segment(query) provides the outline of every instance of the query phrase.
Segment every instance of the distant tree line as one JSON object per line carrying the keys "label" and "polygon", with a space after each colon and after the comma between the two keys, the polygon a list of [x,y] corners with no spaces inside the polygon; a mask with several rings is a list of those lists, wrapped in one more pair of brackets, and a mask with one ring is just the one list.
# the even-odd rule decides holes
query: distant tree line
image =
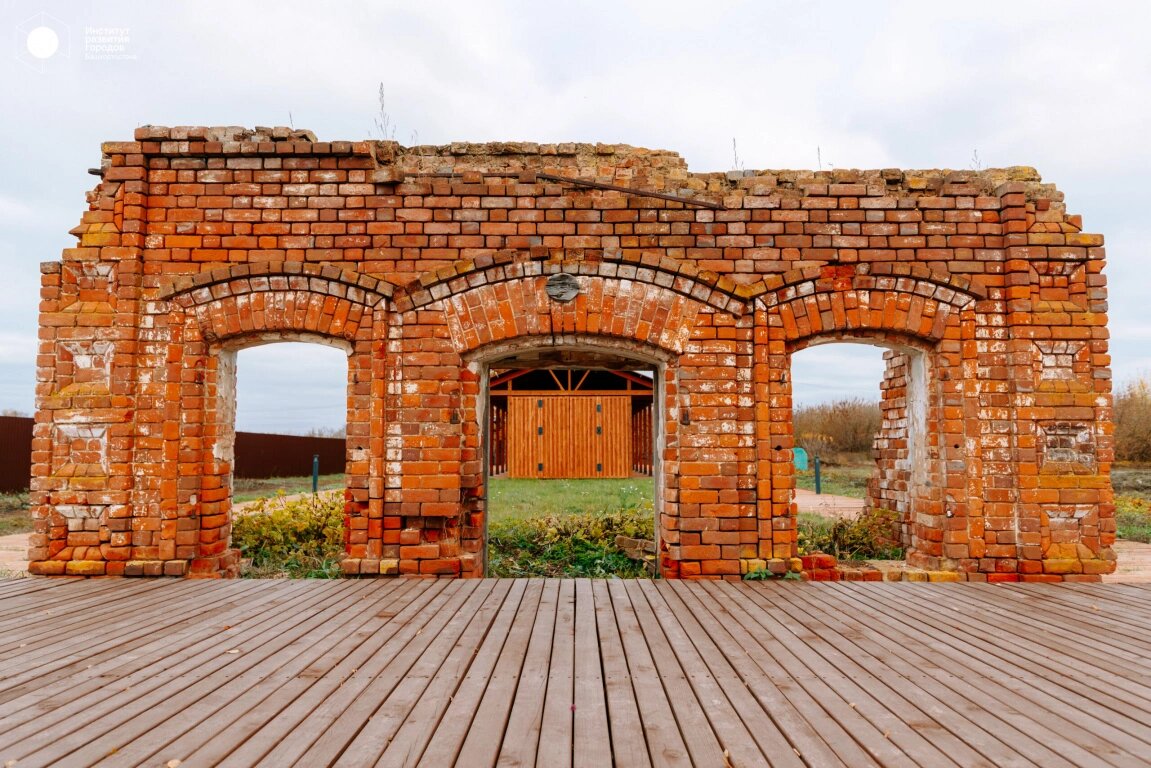
{"label": "distant tree line", "polygon": [[822,404],[797,408],[793,419],[796,443],[812,454],[825,456],[829,453],[865,453],[871,450],[874,438],[883,421],[879,404],[859,398],[850,398]]}
{"label": "distant tree line", "polygon": [[1151,383],[1147,376],[1143,376],[1117,389],[1114,396],[1114,410],[1116,459],[1124,462],[1151,463]]}

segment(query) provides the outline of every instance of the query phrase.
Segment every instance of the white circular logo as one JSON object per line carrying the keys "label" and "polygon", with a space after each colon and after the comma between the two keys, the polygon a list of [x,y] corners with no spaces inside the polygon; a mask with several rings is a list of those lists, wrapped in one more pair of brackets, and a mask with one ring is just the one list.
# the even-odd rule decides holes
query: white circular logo
{"label": "white circular logo", "polygon": [[30,54],[39,59],[48,59],[56,53],[59,47],[59,37],[54,30],[46,26],[39,26],[28,33],[26,44]]}

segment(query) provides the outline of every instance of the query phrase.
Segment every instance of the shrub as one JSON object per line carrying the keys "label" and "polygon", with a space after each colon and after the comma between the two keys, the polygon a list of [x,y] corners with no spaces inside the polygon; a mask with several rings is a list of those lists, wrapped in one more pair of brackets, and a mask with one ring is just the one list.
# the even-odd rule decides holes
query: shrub
{"label": "shrub", "polygon": [[344,504],[342,491],[333,491],[288,501],[282,493],[273,498],[260,498],[234,521],[232,535],[233,546],[240,548],[242,558],[248,560],[242,575],[252,577],[334,578],[340,575],[339,562],[344,550]]}
{"label": "shrub", "polygon": [[637,539],[652,539],[654,535],[653,511],[650,504],[642,504],[634,508],[602,513],[588,513],[558,516],[550,515],[520,519],[506,519],[490,523],[488,542],[488,575],[502,577],[540,576],[553,577],[610,577],[636,578],[645,576],[643,563],[629,558],[615,544],[616,535]]}
{"label": "shrub", "polygon": [[899,518],[896,512],[884,509],[865,509],[853,518],[828,519],[810,515],[801,515],[799,522],[799,542],[801,554],[822,552],[833,555],[842,560],[883,559],[903,559],[904,553],[900,538]]}

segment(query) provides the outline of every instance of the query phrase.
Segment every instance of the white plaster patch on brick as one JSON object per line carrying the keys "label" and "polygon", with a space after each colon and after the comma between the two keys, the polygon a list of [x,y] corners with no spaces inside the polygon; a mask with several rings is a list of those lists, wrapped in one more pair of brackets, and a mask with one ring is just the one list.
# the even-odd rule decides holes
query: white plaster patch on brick
{"label": "white plaster patch on brick", "polygon": [[109,386],[111,378],[111,366],[113,350],[113,344],[109,341],[76,340],[72,341],[61,341],[59,345],[70,354],[75,368],[73,379],[74,383],[96,383]]}
{"label": "white plaster patch on brick", "polygon": [[55,505],[55,511],[65,518],[69,532],[82,531],[98,531],[104,520],[109,507],[105,505]]}
{"label": "white plaster patch on brick", "polygon": [[103,291],[110,294],[114,291],[114,264],[106,262],[84,262],[65,262],[63,270],[68,273],[79,290]]}
{"label": "white plaster patch on brick", "polygon": [[56,473],[68,465],[83,466],[98,466],[104,475],[108,471],[108,425],[77,423],[58,423],[53,426],[52,446],[53,468]]}
{"label": "white plaster patch on brick", "polygon": [[1073,367],[1076,355],[1084,348],[1086,342],[1080,341],[1058,340],[1032,340],[1037,350],[1037,364],[1039,368],[1039,380],[1047,380],[1066,381],[1075,379]]}

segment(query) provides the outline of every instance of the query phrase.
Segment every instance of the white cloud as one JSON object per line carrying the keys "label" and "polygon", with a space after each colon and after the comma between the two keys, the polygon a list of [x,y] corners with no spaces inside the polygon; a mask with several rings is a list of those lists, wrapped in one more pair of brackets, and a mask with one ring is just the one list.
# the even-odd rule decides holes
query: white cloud
{"label": "white cloud", "polygon": [[[1151,164],[1144,127],[1151,122],[1151,47],[1144,42],[1151,6],[1134,3],[1083,5],[1059,2],[717,2],[705,7],[688,2],[425,3],[347,2],[319,13],[311,1],[283,0],[274,6],[207,0],[194,4],[50,4],[48,9],[77,31],[89,24],[129,26],[137,62],[90,62],[75,54],[40,73],[13,66],[0,68],[0,101],[7,109],[0,133],[0,218],[7,241],[0,244],[6,278],[0,289],[0,327],[17,336],[35,337],[39,262],[57,258],[81,212],[102,141],[129,139],[136,124],[287,124],[314,129],[323,140],[365,138],[376,111],[376,85],[384,82],[398,140],[441,143],[453,140],[571,140],[621,142],[679,151],[696,171],[729,170],[734,136],[745,168],[815,167],[817,146],[825,167],[967,167],[976,148],[984,165],[1032,164],[1067,193],[1070,211],[1083,214],[1088,229],[1108,234],[1114,362],[1117,375],[1147,357],[1141,319],[1151,290],[1141,184]],[[30,13],[28,2],[0,6],[0,27],[11,30]],[[859,386],[870,391],[877,379],[869,368],[858,375]],[[32,355],[19,379],[31,391]]]}

